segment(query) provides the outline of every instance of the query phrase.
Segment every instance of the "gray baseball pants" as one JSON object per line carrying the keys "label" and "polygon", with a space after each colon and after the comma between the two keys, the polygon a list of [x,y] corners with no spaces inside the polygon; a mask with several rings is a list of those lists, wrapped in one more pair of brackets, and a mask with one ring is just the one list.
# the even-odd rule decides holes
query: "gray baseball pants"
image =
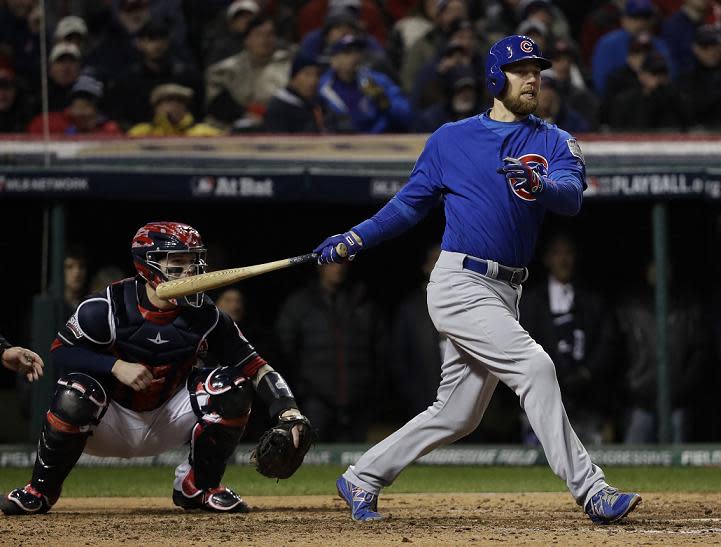
{"label": "gray baseball pants", "polygon": [[533,429],[540,441],[550,466],[556,475],[562,479],[577,502],[584,506],[593,495],[607,485],[602,470],[594,464],[572,428],[564,408],[553,362],[540,345],[535,342],[518,321],[518,305],[521,295],[521,289],[463,268],[464,254],[443,251],[433,270],[427,290],[427,300],[430,315],[439,333],[445,338],[440,386],[434,403],[398,430],[370,449],[343,474],[346,479],[367,491],[378,494],[381,488],[391,484],[405,467],[436,448],[453,442],[467,435],[479,425],[499,379],[516,393]]}

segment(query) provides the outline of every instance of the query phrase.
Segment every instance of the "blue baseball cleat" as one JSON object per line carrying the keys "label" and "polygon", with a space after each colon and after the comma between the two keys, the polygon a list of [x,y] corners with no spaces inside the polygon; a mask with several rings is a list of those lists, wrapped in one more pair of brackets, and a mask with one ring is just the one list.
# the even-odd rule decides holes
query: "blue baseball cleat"
{"label": "blue baseball cleat", "polygon": [[619,521],[634,509],[641,500],[641,496],[636,493],[624,493],[613,487],[607,486],[592,496],[585,508],[586,513],[594,523],[603,524],[607,524]]}
{"label": "blue baseball cleat", "polygon": [[339,495],[347,504],[351,509],[352,520],[360,522],[382,520],[384,518],[381,514],[377,512],[377,504],[378,496],[366,491],[359,487],[354,485],[342,476],[336,482],[337,490]]}

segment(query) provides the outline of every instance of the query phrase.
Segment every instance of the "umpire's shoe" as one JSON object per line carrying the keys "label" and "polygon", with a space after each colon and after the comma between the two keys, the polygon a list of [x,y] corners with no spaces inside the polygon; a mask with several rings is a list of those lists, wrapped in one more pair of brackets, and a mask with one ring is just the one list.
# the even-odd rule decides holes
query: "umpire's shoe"
{"label": "umpire's shoe", "polygon": [[381,520],[384,518],[381,514],[377,512],[377,506],[378,496],[372,493],[366,491],[359,487],[354,485],[342,476],[336,482],[337,490],[339,495],[347,504],[351,510],[351,515],[353,520],[363,522]]}
{"label": "umpire's shoe", "polygon": [[198,509],[214,512],[229,513],[246,513],[250,512],[250,508],[241,497],[230,489],[221,485],[220,487],[206,490],[199,490],[194,496],[190,497],[186,496],[183,492],[174,489],[172,498],[175,505],[183,508],[187,510]]}
{"label": "umpire's shoe", "polygon": [[6,495],[0,496],[0,508],[5,515],[26,515],[47,513],[52,506],[57,501],[58,495],[51,499],[39,492],[29,484],[24,487],[15,489]]}
{"label": "umpire's shoe", "polygon": [[607,524],[619,521],[634,509],[641,500],[641,496],[636,493],[624,493],[613,487],[607,486],[595,494],[588,502],[585,508],[586,513],[594,523],[603,524]]}

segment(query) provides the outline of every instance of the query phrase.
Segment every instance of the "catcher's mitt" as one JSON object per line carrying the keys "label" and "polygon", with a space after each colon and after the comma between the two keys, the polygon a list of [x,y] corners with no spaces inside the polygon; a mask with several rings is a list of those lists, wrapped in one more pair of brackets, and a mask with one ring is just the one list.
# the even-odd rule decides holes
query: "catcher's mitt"
{"label": "catcher's mitt", "polygon": [[[261,436],[257,446],[252,452],[250,461],[255,464],[256,470],[264,476],[281,479],[289,478],[301,465],[305,455],[315,440],[315,435],[307,418],[300,415],[279,418],[279,423],[267,431]],[[294,446],[292,430],[295,425],[300,425],[298,448]]]}

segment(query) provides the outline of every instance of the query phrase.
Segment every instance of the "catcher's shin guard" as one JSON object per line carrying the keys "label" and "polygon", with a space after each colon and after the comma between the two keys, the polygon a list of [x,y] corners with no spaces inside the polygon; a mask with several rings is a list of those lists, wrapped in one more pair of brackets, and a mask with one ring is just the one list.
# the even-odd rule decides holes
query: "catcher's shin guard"
{"label": "catcher's shin guard", "polygon": [[102,385],[90,376],[79,373],[71,373],[59,379],[49,410],[46,415],[39,441],[31,482],[23,488],[16,489],[2,499],[1,508],[5,514],[27,514],[47,512],[59,497],[65,479],[76,463],[84,449],[91,424],[98,424],[107,407],[108,401]]}
{"label": "catcher's shin guard", "polygon": [[202,371],[189,385],[192,405],[199,419],[192,432],[191,451],[189,461],[193,471],[195,486],[201,490],[218,488],[227,464],[243,434],[251,409],[253,392],[251,385],[238,369],[231,366]]}

